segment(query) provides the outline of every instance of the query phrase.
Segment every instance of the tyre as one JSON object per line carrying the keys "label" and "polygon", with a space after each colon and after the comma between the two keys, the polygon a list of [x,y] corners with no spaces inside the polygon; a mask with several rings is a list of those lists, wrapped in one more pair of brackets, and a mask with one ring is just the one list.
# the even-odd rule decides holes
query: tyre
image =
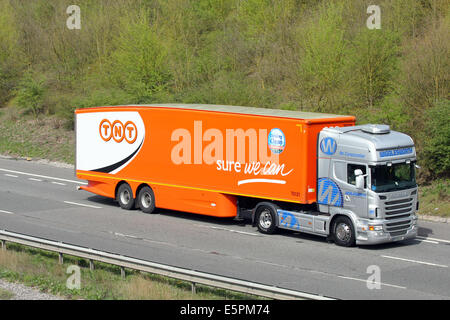
{"label": "tyre", "polygon": [[276,220],[277,218],[275,210],[270,206],[266,205],[262,205],[257,209],[256,214],[256,223],[258,230],[262,233],[269,234],[273,234],[277,228],[276,224]]}
{"label": "tyre", "polygon": [[129,210],[133,208],[134,206],[135,201],[133,197],[133,193],[131,187],[126,183],[124,183],[119,186],[117,193],[116,198],[121,208],[124,209]]}
{"label": "tyre", "polygon": [[155,207],[155,198],[153,190],[149,187],[145,186],[139,191],[138,195],[137,200],[138,207],[145,213],[151,213],[154,211]]}
{"label": "tyre", "polygon": [[333,224],[332,231],[333,239],[337,245],[346,247],[350,247],[355,245],[355,233],[353,224],[349,218],[344,216],[339,216],[341,217],[337,217]]}

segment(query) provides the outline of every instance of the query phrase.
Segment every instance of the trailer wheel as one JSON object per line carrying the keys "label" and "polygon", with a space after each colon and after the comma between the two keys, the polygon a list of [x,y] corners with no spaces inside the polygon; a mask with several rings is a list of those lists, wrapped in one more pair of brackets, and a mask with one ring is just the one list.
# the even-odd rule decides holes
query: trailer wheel
{"label": "trailer wheel", "polygon": [[256,216],[256,222],[258,230],[262,233],[268,234],[272,234],[275,232],[276,228],[276,215],[272,207],[266,205],[262,205],[257,209]]}
{"label": "trailer wheel", "polygon": [[332,229],[332,233],[335,243],[340,246],[350,247],[355,245],[355,233],[353,225],[350,219],[344,216],[339,216],[341,217],[337,217],[333,224]]}
{"label": "trailer wheel", "polygon": [[154,211],[155,207],[155,198],[153,190],[149,187],[147,186],[143,186],[139,192],[137,199],[139,208],[145,213],[151,213]]}
{"label": "trailer wheel", "polygon": [[118,202],[121,208],[124,209],[129,210],[133,208],[134,206],[135,201],[133,197],[133,193],[131,187],[126,183],[122,183],[119,187],[117,192],[116,199]]}

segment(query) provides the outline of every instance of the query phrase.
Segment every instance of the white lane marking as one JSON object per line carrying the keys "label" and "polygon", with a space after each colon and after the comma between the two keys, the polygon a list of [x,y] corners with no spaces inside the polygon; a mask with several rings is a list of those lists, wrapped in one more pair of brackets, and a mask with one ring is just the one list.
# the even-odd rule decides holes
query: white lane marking
{"label": "white lane marking", "polygon": [[436,241],[426,240],[419,240],[417,241],[423,242],[435,244],[439,244],[440,243]]}
{"label": "white lane marking", "polygon": [[[406,289],[406,287],[390,284],[380,282],[375,284],[380,284],[380,285],[392,287],[402,289]],[[364,279],[352,278],[353,277],[338,276],[340,278],[345,279],[359,281],[368,283],[366,282],[368,281]]]}
{"label": "white lane marking", "polygon": [[51,183],[54,184],[61,185],[65,186],[67,184],[64,183],[52,181]]}
{"label": "white lane marking", "polygon": [[450,240],[439,239],[437,238],[426,237],[420,236],[416,236],[417,238],[425,240],[437,241],[438,242],[450,243]]}
{"label": "white lane marking", "polygon": [[125,234],[120,233],[116,232],[110,232],[113,234],[117,236],[129,238],[141,240],[145,240],[142,238],[137,236]]}
{"label": "white lane marking", "polygon": [[84,204],[68,201],[64,201],[64,203],[69,204],[81,206],[92,208],[98,209],[102,208],[102,207],[91,205]]}
{"label": "white lane marking", "polygon": [[28,178],[28,180],[32,181],[36,181],[41,182],[44,180],[33,178]]}
{"label": "white lane marking", "polygon": [[243,234],[247,235],[258,236],[260,237],[263,236],[262,234],[258,233],[253,233],[241,231],[229,229],[218,227],[205,225],[199,224],[194,224],[194,225],[199,227],[212,229],[226,231]]}
{"label": "white lane marking", "polygon": [[0,168],[0,171],[18,174],[21,174],[35,177],[47,179],[60,181],[78,184],[88,185],[86,184],[88,183],[84,182],[66,179],[59,178],[41,175],[30,173],[17,171]]}
{"label": "white lane marking", "polygon": [[427,262],[416,260],[409,259],[397,257],[391,256],[382,255],[381,257],[392,259],[394,259],[409,262],[421,264],[433,266],[445,268],[448,268],[448,266]]}
{"label": "white lane marking", "polygon": [[18,178],[18,176],[10,174],[4,174],[4,175],[9,177]]}
{"label": "white lane marking", "polygon": [[211,226],[210,228],[218,230],[228,231],[230,232],[242,234],[256,236],[262,236],[259,234],[253,233],[241,231],[229,229],[218,227]]}
{"label": "white lane marking", "polygon": [[4,210],[0,210],[0,213],[12,214],[11,215],[15,213],[8,211]]}

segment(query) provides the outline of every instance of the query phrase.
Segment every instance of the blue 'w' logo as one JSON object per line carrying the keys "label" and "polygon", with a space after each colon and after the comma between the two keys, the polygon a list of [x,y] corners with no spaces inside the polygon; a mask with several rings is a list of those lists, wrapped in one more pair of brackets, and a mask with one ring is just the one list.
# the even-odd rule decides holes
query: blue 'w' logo
{"label": "blue 'w' logo", "polygon": [[336,151],[337,147],[337,143],[336,142],[333,138],[329,137],[325,137],[327,138],[322,139],[320,143],[320,148],[322,152],[328,155],[333,155]]}
{"label": "blue 'w' logo", "polygon": [[343,200],[342,193],[339,187],[333,180],[326,178],[319,178],[318,183],[318,203],[326,205],[330,205],[339,207],[343,207]]}

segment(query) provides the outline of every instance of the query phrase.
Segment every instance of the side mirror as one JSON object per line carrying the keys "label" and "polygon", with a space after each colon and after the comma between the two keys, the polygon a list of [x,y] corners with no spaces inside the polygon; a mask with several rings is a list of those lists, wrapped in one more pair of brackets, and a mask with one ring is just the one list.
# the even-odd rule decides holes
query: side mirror
{"label": "side mirror", "polygon": [[356,169],[354,172],[355,176],[355,180],[356,188],[359,189],[364,189],[364,182],[365,177],[361,169]]}

